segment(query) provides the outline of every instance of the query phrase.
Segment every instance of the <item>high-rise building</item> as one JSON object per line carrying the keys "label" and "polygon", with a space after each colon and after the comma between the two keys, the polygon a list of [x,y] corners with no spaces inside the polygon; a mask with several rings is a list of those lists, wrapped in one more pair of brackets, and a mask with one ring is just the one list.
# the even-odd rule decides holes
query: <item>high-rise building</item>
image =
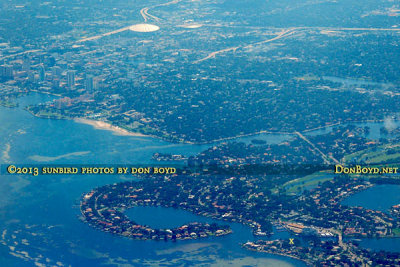
{"label": "high-rise building", "polygon": [[31,60],[30,60],[29,56],[25,56],[23,59],[22,68],[23,71],[29,71],[30,69],[31,64]]}
{"label": "high-rise building", "polygon": [[89,75],[87,75],[85,81],[85,88],[86,92],[88,92],[89,93],[93,91],[94,87],[94,81],[93,76]]}
{"label": "high-rise building", "polygon": [[54,66],[52,69],[52,74],[53,78],[57,78],[61,77],[62,71],[61,67],[57,66]]}
{"label": "high-rise building", "polygon": [[39,68],[39,81],[43,82],[43,80],[44,82],[46,77],[45,70],[45,69],[43,65],[40,65]]}
{"label": "high-rise building", "polygon": [[75,71],[71,70],[70,69],[67,73],[67,86],[70,90],[71,89],[75,86]]}
{"label": "high-rise building", "polygon": [[32,83],[35,81],[35,74],[33,72],[29,72],[28,75],[28,81]]}
{"label": "high-rise building", "polygon": [[95,91],[99,89],[100,85],[100,81],[98,77],[97,77],[93,79],[93,90]]}
{"label": "high-rise building", "polygon": [[9,65],[1,65],[0,68],[0,77],[4,79],[12,79],[14,77],[13,74],[13,66]]}
{"label": "high-rise building", "polygon": [[57,79],[53,79],[52,82],[52,86],[54,89],[58,89],[60,85],[60,80],[56,78]]}

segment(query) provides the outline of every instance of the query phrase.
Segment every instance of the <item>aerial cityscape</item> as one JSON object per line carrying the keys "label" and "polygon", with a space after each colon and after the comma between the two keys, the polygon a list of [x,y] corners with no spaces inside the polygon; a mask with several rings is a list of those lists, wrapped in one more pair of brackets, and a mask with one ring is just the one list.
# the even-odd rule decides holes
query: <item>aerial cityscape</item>
{"label": "aerial cityscape", "polygon": [[0,0],[0,236],[0,266],[381,266],[400,266],[400,68],[400,3],[392,0],[355,1],[307,0],[270,1],[262,0],[176,0],[126,1],[116,0],[28,1]]}

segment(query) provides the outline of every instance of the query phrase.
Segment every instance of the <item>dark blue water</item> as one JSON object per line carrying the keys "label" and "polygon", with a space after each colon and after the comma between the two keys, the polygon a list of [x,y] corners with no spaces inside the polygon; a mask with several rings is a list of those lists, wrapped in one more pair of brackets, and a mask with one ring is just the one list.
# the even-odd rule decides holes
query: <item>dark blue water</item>
{"label": "dark blue water", "polygon": [[255,139],[257,140],[261,140],[266,142],[266,144],[278,144],[287,140],[294,137],[294,135],[288,134],[270,134],[260,133],[262,134],[251,135],[238,138],[235,138],[234,141],[246,143],[246,144],[250,144],[252,143],[251,141]]}
{"label": "dark blue water", "polygon": [[400,185],[375,185],[375,186],[367,189],[351,196],[342,201],[342,205],[355,206],[360,206],[369,209],[382,211],[384,212],[389,210],[391,206],[395,205],[400,204]]}
{"label": "dark blue water", "polygon": [[[81,194],[99,186],[134,179],[129,176],[12,176],[0,174],[0,266],[31,266],[35,263],[50,265],[92,266],[98,265],[169,266],[190,266],[194,265],[213,266],[231,265],[236,266],[304,266],[303,263],[289,258],[253,252],[242,249],[239,244],[254,239],[249,228],[239,224],[229,224],[235,233],[226,236],[178,242],[136,241],[95,230],[79,220],[79,201]],[[19,99],[20,107],[12,109],[0,107],[0,163],[45,163],[150,164],[153,153],[160,152],[189,155],[193,155],[202,151],[211,145],[172,144],[155,138],[124,136],[118,136],[109,131],[95,129],[91,126],[72,121],[43,119],[34,117],[22,109],[27,104],[47,101],[54,98],[46,95],[35,94]],[[130,211],[137,221],[143,220],[143,223],[164,223],[171,226],[180,225],[188,221],[209,220],[184,211],[158,208],[139,207]],[[271,238],[288,238],[289,234],[282,232]],[[272,136],[270,140],[280,142],[282,137]]]}
{"label": "dark blue water", "polygon": [[[285,257],[256,253],[242,249],[239,244],[254,239],[249,228],[239,224],[230,224],[234,234],[221,237],[176,242],[136,241],[95,230],[79,220],[79,201],[81,194],[99,186],[134,179],[129,176],[12,176],[0,174],[0,266],[32,266],[32,264],[86,266],[106,265],[159,266],[190,266],[194,265],[213,266],[231,265],[236,266],[305,266],[302,262]],[[158,139],[142,137],[118,136],[109,131],[95,129],[91,126],[72,121],[43,119],[34,117],[22,109],[25,105],[50,100],[50,96],[36,94],[20,99],[20,108],[11,109],[0,107],[0,163],[47,163],[64,163],[145,164],[152,163],[151,158],[154,152],[177,153],[188,155],[195,154],[207,148],[209,145],[196,145],[172,144]],[[132,210],[135,220],[154,222],[164,221],[165,225],[181,225],[187,221],[210,220],[184,211],[159,208],[138,207],[138,211]],[[276,237],[288,238],[288,233],[280,233]]]}
{"label": "dark blue water", "polygon": [[[380,134],[380,129],[383,125],[383,123],[381,122],[362,122],[360,123],[348,123],[354,125],[358,127],[369,127],[369,132],[365,137],[372,140],[379,140],[377,139],[388,137]],[[334,129],[333,128],[341,126],[342,125],[334,125],[336,126],[331,126],[312,131],[304,133],[306,134],[304,135],[313,136],[331,133],[330,132]],[[400,125],[398,121],[395,121],[396,125]]]}
{"label": "dark blue water", "polygon": [[[400,185],[377,185],[362,192],[360,192],[349,197],[342,201],[342,204],[350,206],[360,206],[368,209],[379,210],[387,213],[391,206],[395,205],[400,204]],[[400,252],[400,238],[365,238],[359,243],[363,247],[378,251],[383,250],[394,252]]]}
{"label": "dark blue water", "polygon": [[400,252],[400,238],[395,237],[397,238],[382,238],[378,239],[374,238],[370,238],[362,239],[360,243],[362,247],[371,249],[375,251],[379,251],[384,250],[382,251],[396,252]]}
{"label": "dark blue water", "polygon": [[243,240],[272,239],[280,238],[284,239],[288,239],[291,235],[286,231],[281,232],[275,231],[274,236],[270,237],[262,236],[255,238],[252,233],[251,229],[247,226],[237,223],[232,223],[225,221],[218,220],[202,216],[196,215],[190,212],[183,210],[171,208],[145,206],[138,206],[125,211],[125,214],[132,220],[140,224],[149,226],[153,228],[166,229],[178,227],[191,222],[212,223],[216,223],[221,225],[228,224],[234,233],[230,236],[218,237],[213,238],[217,240],[221,238],[233,241],[237,239]]}

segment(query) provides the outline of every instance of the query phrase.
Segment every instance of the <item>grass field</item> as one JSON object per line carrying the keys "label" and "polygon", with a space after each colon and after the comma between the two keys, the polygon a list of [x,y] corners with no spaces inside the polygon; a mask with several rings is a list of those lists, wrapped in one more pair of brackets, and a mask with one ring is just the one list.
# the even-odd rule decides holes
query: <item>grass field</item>
{"label": "grass field", "polygon": [[396,143],[397,144],[388,144],[369,149],[364,150],[348,155],[344,157],[344,163],[354,162],[358,163],[363,162],[367,164],[378,164],[386,162],[400,162],[400,144]]}
{"label": "grass field", "polygon": [[394,228],[393,231],[393,235],[399,237],[400,237],[400,228]]}
{"label": "grass field", "polygon": [[322,171],[320,172],[314,173],[310,175],[296,179],[295,179],[284,184],[283,187],[286,191],[286,193],[291,194],[296,193],[305,189],[309,189],[314,187],[318,185],[320,183],[333,179],[333,171]]}

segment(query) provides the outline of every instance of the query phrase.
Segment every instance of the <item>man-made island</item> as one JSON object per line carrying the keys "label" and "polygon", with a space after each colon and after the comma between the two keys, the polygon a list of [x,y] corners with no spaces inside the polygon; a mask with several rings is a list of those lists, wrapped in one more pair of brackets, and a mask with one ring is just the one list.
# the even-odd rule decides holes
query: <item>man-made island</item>
{"label": "man-made island", "polygon": [[181,240],[202,238],[212,236],[219,236],[231,233],[230,229],[227,225],[222,226],[212,223],[213,224],[195,222],[175,228],[169,229],[153,229],[148,226],[140,225],[129,219],[123,212],[126,209],[140,205],[157,206],[169,206],[167,202],[160,199],[149,196],[147,192],[144,188],[136,187],[140,184],[126,183],[128,184],[119,184],[98,188],[85,195],[81,202],[81,212],[86,222],[95,227],[103,231],[128,237],[134,239],[146,240],[150,239],[157,240]]}
{"label": "man-made island", "polygon": [[[260,240],[246,242],[243,246],[248,249],[298,258],[312,265],[344,265],[349,262],[370,265],[383,257],[376,257],[376,253],[359,247],[352,239],[357,238],[381,238],[398,236],[400,226],[399,207],[394,205],[388,213],[359,207],[350,207],[341,204],[343,200],[351,195],[369,188],[376,183],[398,183],[398,178],[390,174],[365,176],[340,174],[335,176],[333,162],[367,164],[377,164],[377,161],[396,164],[400,150],[398,137],[390,140],[382,139],[373,141],[367,138],[368,128],[350,125],[333,128],[329,133],[306,136],[300,134],[283,143],[258,145],[233,142],[216,145],[195,156],[188,158],[187,166],[173,175],[164,176],[142,176],[140,180],[107,185],[97,188],[81,197],[81,212],[84,220],[92,226],[107,232],[136,239],[175,240],[223,235],[231,233],[230,227],[195,222],[173,229],[156,229],[138,224],[124,214],[124,210],[137,206],[157,206],[181,209],[203,216],[229,222],[237,222],[248,226],[252,229],[254,236],[269,236],[273,231],[273,224],[279,229],[286,228],[293,236],[297,235],[302,241],[287,246],[288,240]],[[396,265],[400,255],[383,252],[386,258],[384,262]]]}
{"label": "man-made island", "polygon": [[[370,187],[371,183],[362,179],[343,176],[323,183],[319,186],[301,195],[292,196],[275,194],[263,194],[260,189],[261,183],[256,179],[249,177],[221,177],[206,175],[175,175],[173,176],[151,176],[135,182],[125,182],[99,187],[84,195],[81,200],[81,211],[84,220],[92,226],[107,232],[135,239],[173,240],[190,239],[229,234],[231,230],[226,226],[194,222],[174,229],[153,229],[147,226],[139,225],[124,215],[124,210],[136,206],[159,206],[183,209],[199,215],[231,222],[237,222],[251,226],[255,235],[269,235],[272,231],[271,223],[283,226],[294,234],[310,239],[305,247],[300,244],[287,246],[284,240],[251,242],[244,244],[245,248],[265,252],[295,257],[314,265],[322,264],[327,261],[335,264],[376,262],[373,253],[361,248],[344,238],[381,237],[395,236],[400,226],[400,221],[397,213],[388,214],[359,207],[349,207],[339,204],[345,197]],[[384,261],[394,265],[400,258],[400,254],[395,254],[397,258],[389,257]]]}

